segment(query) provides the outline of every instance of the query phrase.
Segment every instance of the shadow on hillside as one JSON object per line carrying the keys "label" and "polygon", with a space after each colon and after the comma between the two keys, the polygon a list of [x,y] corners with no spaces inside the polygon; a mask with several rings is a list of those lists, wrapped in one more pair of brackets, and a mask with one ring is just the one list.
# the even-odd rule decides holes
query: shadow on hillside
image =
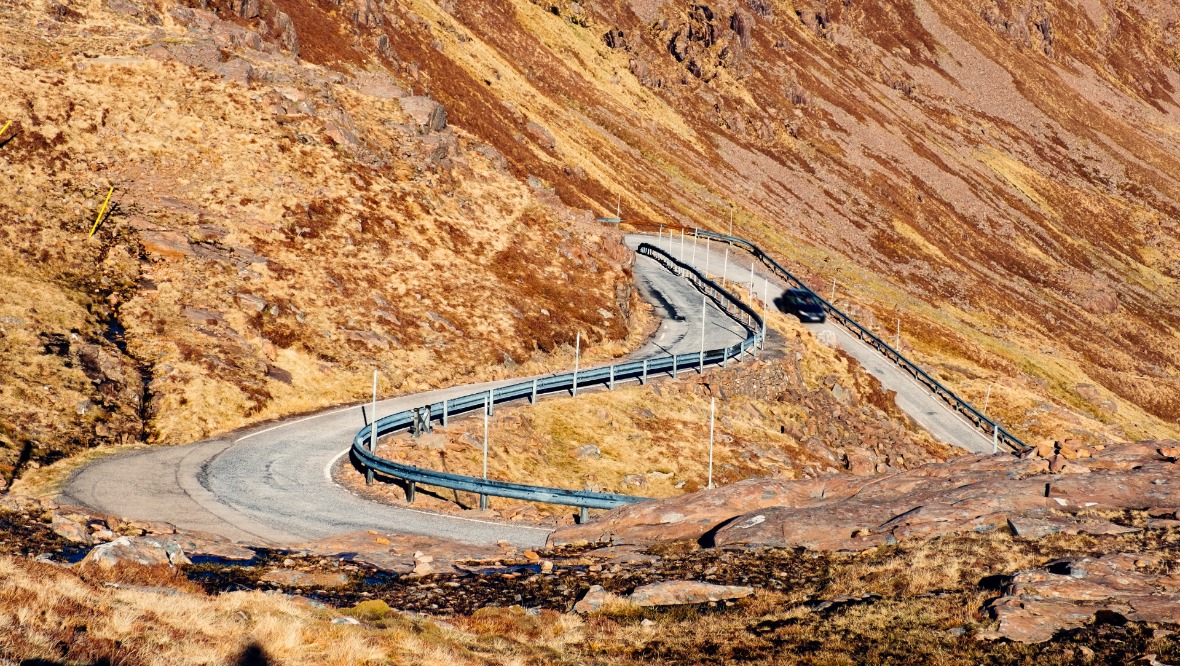
{"label": "shadow on hillside", "polygon": [[[248,644],[241,654],[232,662],[233,666],[269,666],[273,663],[262,647],[256,643]],[[68,663],[73,664],[78,662],[63,662],[41,659],[20,660],[20,666],[64,666]],[[104,658],[89,664],[88,666],[112,666],[112,662],[108,659]]]}
{"label": "shadow on hillside", "polygon": [[243,651],[234,663],[235,666],[269,666],[272,662],[262,647],[256,643],[250,643]]}

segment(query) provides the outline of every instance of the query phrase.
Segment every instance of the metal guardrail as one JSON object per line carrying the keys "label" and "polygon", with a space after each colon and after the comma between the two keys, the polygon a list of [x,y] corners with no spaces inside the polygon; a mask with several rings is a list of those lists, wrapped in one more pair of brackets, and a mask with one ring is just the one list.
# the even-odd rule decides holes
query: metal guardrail
{"label": "metal guardrail", "polygon": [[742,238],[700,230],[693,230],[697,236],[724,242],[743,249],[750,253],[773,272],[797,288],[807,291],[819,301],[828,315],[912,376],[930,391],[985,434],[992,436],[994,444],[1003,444],[1017,452],[1030,447],[1021,440],[945,386],[880,338],[816,293],[789,271],[780,265],[753,243]]}
{"label": "metal guardrail", "polygon": [[[754,309],[705,275],[654,245],[642,243],[637,250],[639,254],[653,258],[666,268],[689,281],[721,310],[750,332],[742,342],[720,349],[653,357],[606,366],[540,377],[398,412],[377,420],[375,424],[377,438],[405,430],[417,435],[431,430],[435,422],[445,427],[453,416],[484,409],[491,415],[496,405],[524,399],[534,404],[538,396],[568,391],[576,394],[577,387],[604,386],[612,390],[618,382],[629,381],[646,383],[651,376],[667,373],[674,377],[682,371],[727,364],[730,359],[753,353],[764,341],[764,322]],[[492,496],[580,507],[583,521],[589,508],[608,509],[649,499],[628,495],[563,489],[497,481],[437,471],[398,463],[382,458],[369,448],[373,441],[373,423],[360,429],[354,437],[351,452],[354,463],[365,469],[370,482],[375,473],[407,481],[407,501],[414,502],[417,483],[479,494],[481,508],[487,508],[487,497]]]}

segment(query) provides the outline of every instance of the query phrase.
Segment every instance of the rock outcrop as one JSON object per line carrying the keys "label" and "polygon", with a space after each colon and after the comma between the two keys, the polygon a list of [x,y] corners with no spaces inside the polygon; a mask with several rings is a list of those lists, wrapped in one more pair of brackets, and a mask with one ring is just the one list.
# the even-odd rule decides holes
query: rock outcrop
{"label": "rock outcrop", "polygon": [[1055,532],[1116,533],[1127,529],[1096,518],[1074,519],[1073,514],[1099,510],[1156,509],[1180,506],[1180,469],[1168,453],[1173,443],[1146,442],[1109,448],[1072,465],[1089,473],[1052,473],[1050,461],[1042,458],[1018,459],[1008,455],[970,456],[876,477],[832,475],[802,480],[749,480],[714,490],[621,507],[588,524],[561,528],[549,537],[552,544],[607,541],[617,544],[642,544],[689,539],[721,547],[761,546],[858,551],[907,539],[931,537],[942,534],[1012,529],[1019,537],[1032,538]]}
{"label": "rock outcrop", "polygon": [[1060,630],[1073,629],[1088,624],[1124,624],[1129,621],[1180,624],[1180,578],[1158,557],[1127,553],[1119,553],[1096,557],[1067,558],[1050,562],[1040,569],[1019,572],[1008,579],[1001,597],[990,604],[989,610],[999,622],[998,629],[982,634],[982,638],[1006,638],[1022,642],[1037,643],[1049,640]]}
{"label": "rock outcrop", "polygon": [[730,586],[691,581],[665,581],[637,587],[629,597],[630,602],[639,606],[666,606],[698,604],[744,598],[753,594],[753,588],[746,586]]}

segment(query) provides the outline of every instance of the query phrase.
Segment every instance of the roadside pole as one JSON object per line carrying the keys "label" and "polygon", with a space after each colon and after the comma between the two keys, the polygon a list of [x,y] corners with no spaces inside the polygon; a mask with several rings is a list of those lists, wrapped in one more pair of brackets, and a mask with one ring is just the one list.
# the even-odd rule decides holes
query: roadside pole
{"label": "roadside pole", "polygon": [[702,301],[702,311],[701,348],[699,362],[699,374],[703,374],[703,370],[705,354],[705,344],[707,321],[707,295],[703,294]]}
{"label": "roadside pole", "polygon": [[680,234],[680,261],[683,262],[685,257],[685,241],[684,230],[682,227]]}
{"label": "roadside pole", "polygon": [[713,489],[713,460],[714,438],[715,406],[715,398],[711,398],[710,415],[710,430],[708,456],[708,478],[707,489]]}
{"label": "roadside pole", "polygon": [[488,450],[489,428],[489,401],[490,391],[484,395],[483,426],[483,479],[487,481],[488,475]]}
{"label": "roadside pole", "polygon": [[690,264],[694,269],[696,266],[697,240],[698,236],[696,231],[694,231],[693,236],[693,241],[692,258]]}
{"label": "roadside pole", "polygon": [[766,338],[767,330],[768,300],[768,279],[764,279],[763,304],[763,315],[762,338],[760,348],[764,350]]}
{"label": "roadside pole", "polygon": [[577,393],[577,379],[580,357],[580,332],[578,330],[576,338],[575,359],[575,365],[573,373],[572,397],[576,397]]}
{"label": "roadside pole", "polygon": [[705,269],[704,274],[707,279],[709,275],[709,265],[710,257],[711,239],[708,237],[706,237],[706,245],[705,254],[706,258]]}
{"label": "roadside pole", "polygon": [[377,435],[377,410],[376,412],[377,395],[378,371],[374,369],[373,378],[372,391],[371,424],[370,452],[375,452]]}
{"label": "roadside pole", "polygon": [[[378,371],[374,369],[373,378],[372,405],[371,409],[370,426],[371,431],[369,451],[375,454],[377,434],[377,414],[376,410],[377,396]],[[371,485],[374,480],[374,470],[370,467],[366,467],[366,485]]]}

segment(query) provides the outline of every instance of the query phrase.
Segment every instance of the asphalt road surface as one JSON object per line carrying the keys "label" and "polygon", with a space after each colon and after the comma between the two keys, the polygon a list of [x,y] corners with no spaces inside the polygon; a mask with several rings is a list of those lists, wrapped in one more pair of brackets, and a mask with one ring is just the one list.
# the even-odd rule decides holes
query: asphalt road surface
{"label": "asphalt road surface", "polygon": [[[910,417],[939,440],[976,453],[991,453],[992,441],[909,375],[838,324],[830,321],[823,324],[806,324],[816,334],[832,340],[879,380],[885,388],[896,392],[896,403]],[[665,235],[660,239],[649,236],[631,236],[628,240],[634,247],[641,240],[654,244],[681,260],[715,277],[724,275],[725,279],[744,285],[739,294],[749,302],[751,278],[753,273],[753,295],[760,309],[764,293],[771,302],[788,287],[743,250],[730,247],[722,243],[698,241],[694,249],[692,237],[686,237],[682,245],[680,237]]]}
{"label": "asphalt road surface", "polygon": [[[300,543],[366,529],[436,536],[474,543],[494,543],[503,539],[519,546],[542,546],[549,529],[475,519],[381,504],[360,498],[332,481],[330,471],[346,454],[356,430],[363,424],[359,405],[297,418],[190,445],[157,448],[103,459],[80,470],[66,485],[61,502],[86,506],[125,517],[169,522],[183,529],[210,532],[236,540],[280,544]],[[647,257],[637,257],[635,275],[641,294],[653,304],[663,321],[641,354],[687,353],[701,349],[702,303],[700,292]],[[514,379],[494,383],[456,387],[380,401],[377,412],[381,415],[518,381]],[[747,337],[744,329],[710,304],[704,319],[705,344],[711,349],[731,345]]]}
{"label": "asphalt road surface", "polygon": [[[210,532],[237,540],[280,545],[311,541],[355,531],[371,529],[442,537],[473,543],[494,543],[503,539],[519,546],[542,546],[548,534],[548,529],[384,505],[357,497],[331,480],[331,467],[341,463],[362,420],[359,405],[289,419],[190,445],[156,448],[100,460],[78,471],[67,484],[61,500],[130,518],[167,521],[183,529]],[[703,327],[705,347],[716,349],[745,339],[745,329],[708,303],[702,320],[702,296],[684,280],[669,273],[653,260],[637,256],[634,274],[641,295],[654,306],[662,321],[652,339],[634,356],[700,351]],[[900,370],[834,323],[814,327],[831,331],[835,341],[898,395],[898,405],[938,438],[972,451],[990,451],[990,442]],[[380,401],[379,415],[519,381],[515,380],[456,387]],[[749,280],[749,255],[731,248],[728,263],[716,243],[708,258],[709,272],[715,274],[728,264],[730,280]],[[757,295],[769,274],[755,270],[755,291]],[[695,265],[706,267],[704,245],[698,246]],[[629,236],[631,248],[652,237]],[[694,257],[686,247],[683,260],[691,262]],[[678,242],[672,242],[673,255],[680,256]],[[771,299],[776,281],[770,277]]]}

